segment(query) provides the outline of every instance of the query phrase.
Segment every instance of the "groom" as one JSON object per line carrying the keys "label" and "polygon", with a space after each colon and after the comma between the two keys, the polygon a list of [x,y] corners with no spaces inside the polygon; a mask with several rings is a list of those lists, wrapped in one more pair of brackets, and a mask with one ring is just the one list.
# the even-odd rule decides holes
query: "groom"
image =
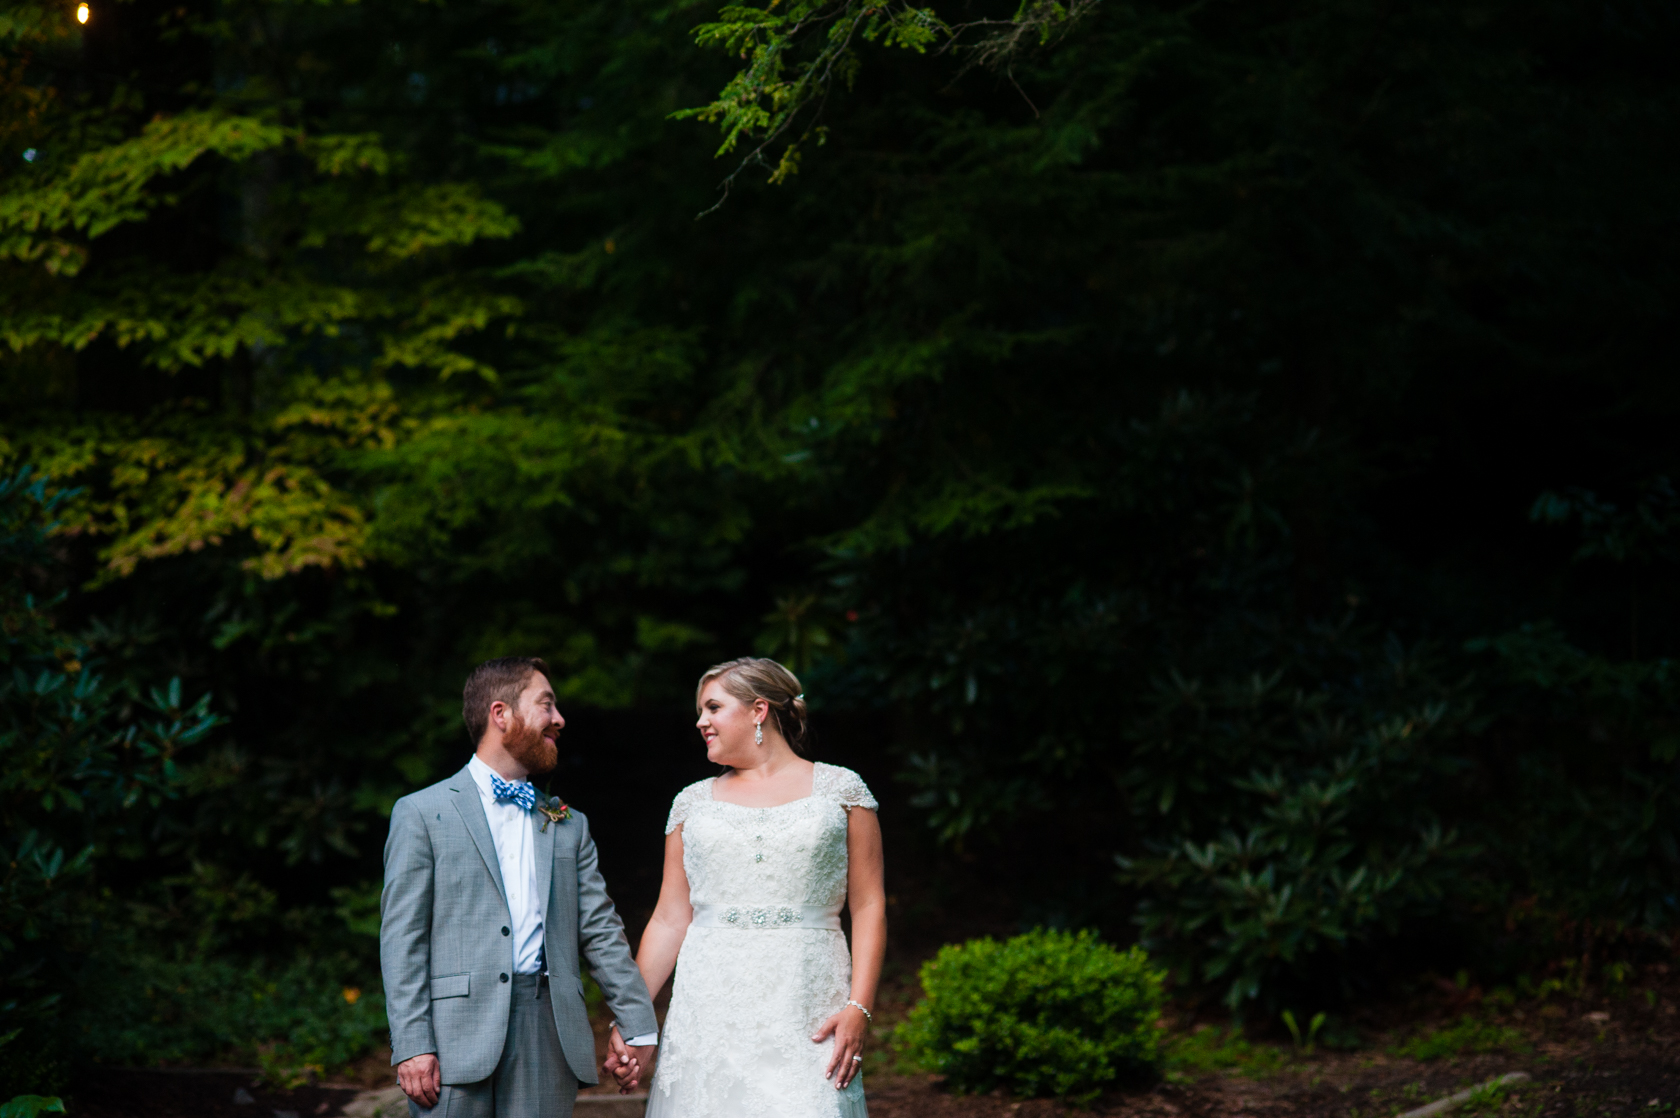
{"label": "groom", "polygon": [[569,1118],[580,1082],[596,1084],[593,1040],[578,972],[582,953],[616,1020],[608,1066],[625,1087],[648,1065],[657,1031],[654,1009],[597,866],[596,850],[583,815],[539,796],[526,777],[554,769],[562,720],[541,659],[510,657],[479,664],[464,687],[463,716],[477,752],[460,773],[395,802],[386,849],[380,951],[394,1058],[412,1114],[475,1118]]}

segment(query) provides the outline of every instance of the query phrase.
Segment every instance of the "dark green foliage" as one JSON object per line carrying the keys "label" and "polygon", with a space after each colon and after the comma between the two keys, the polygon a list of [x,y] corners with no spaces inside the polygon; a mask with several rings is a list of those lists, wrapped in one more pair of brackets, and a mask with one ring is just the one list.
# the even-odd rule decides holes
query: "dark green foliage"
{"label": "dark green foliage", "polygon": [[107,675],[88,640],[62,630],[53,615],[64,599],[53,596],[47,541],[51,515],[65,495],[49,496],[45,482],[23,470],[0,482],[0,616],[5,631],[0,653],[0,856],[0,956],[0,1095],[63,1086],[61,1001],[78,957],[96,938],[98,863],[112,863],[137,842],[140,828],[180,783],[176,756],[204,738],[216,724],[207,696],[187,703],[178,677],[161,687],[143,688],[140,674]]}
{"label": "dark green foliage", "polygon": [[[1624,930],[1668,933],[1680,917],[1680,732],[1680,665],[1673,660],[1620,661],[1592,654],[1568,641],[1552,624],[1538,624],[1469,643],[1488,680],[1483,706],[1494,721],[1488,737],[1505,750],[1495,763],[1505,792],[1479,823],[1478,837],[1507,873],[1517,874],[1543,906],[1513,914],[1522,921],[1552,918],[1581,923],[1582,947],[1591,941],[1594,926],[1613,937]],[[1545,809],[1545,829],[1534,826],[1530,804]]]}
{"label": "dark green foliage", "polygon": [[[649,728],[684,719],[699,668],[752,649],[796,660],[821,720],[852,715],[915,800],[888,805],[979,866],[1020,859],[1003,918],[1140,931],[1188,990],[1315,1011],[1405,968],[1520,968],[1545,955],[1631,953],[1675,931],[1680,623],[1672,493],[1679,400],[1670,371],[1677,232],[1673,13],[1653,3],[1144,4],[935,6],[942,21],[1059,19],[1050,42],[1027,34],[998,73],[965,54],[840,43],[795,175],[771,189],[749,167],[717,212],[717,131],[670,114],[710,104],[760,138],[778,125],[748,112],[826,47],[787,18],[875,18],[849,0],[763,10],[683,2],[277,5],[267,0],[132,0],[73,26],[65,4],[22,5],[0,32],[0,463],[34,463],[61,483],[51,557],[27,573],[91,656],[69,673],[56,635],[16,701],[65,703],[96,674],[130,726],[172,721],[142,705],[165,678],[217,695],[232,723],[182,760],[181,789],[104,847],[55,796],[60,874],[92,843],[94,876],[170,964],[286,968],[298,948],[334,958],[345,936],[327,909],[374,881],[389,802],[462,761],[455,695],[474,660],[511,652],[544,654],[577,727],[608,709]],[[586,779],[623,740],[579,730],[555,790]],[[653,782],[602,794],[605,818],[669,794]],[[261,895],[272,918],[200,925]],[[701,26],[748,58],[697,47]],[[107,852],[133,872],[100,877]]]}
{"label": "dark green foliage", "polygon": [[0,1118],[33,1118],[42,1113],[63,1113],[65,1109],[62,1101],[56,1097],[49,1097],[34,1095],[16,1096],[0,1106]]}
{"label": "dark green foliage", "polygon": [[1153,1070],[1158,1058],[1163,977],[1140,947],[1121,953],[1088,932],[1072,933],[1041,929],[1001,942],[988,938],[945,947],[919,972],[924,995],[895,1033],[895,1044],[915,1063],[942,1074],[960,1092],[979,1093],[1001,1088],[1022,1096],[1057,1095],[1088,1101],[1120,1078]]}
{"label": "dark green foliage", "polygon": [[[1378,652],[1347,630],[1319,634],[1326,662],[1296,664],[1292,687],[1282,667],[1272,675],[1205,687],[1175,676],[1158,684],[1158,706],[1134,724],[1133,766],[1125,775],[1138,816],[1158,819],[1144,855],[1121,857],[1122,879],[1143,893],[1138,916],[1146,945],[1184,966],[1183,979],[1221,987],[1226,1003],[1236,1010],[1265,989],[1275,989],[1355,943],[1432,912],[1452,882],[1464,856],[1437,814],[1441,787],[1463,772],[1452,746],[1465,732],[1461,698],[1432,681],[1426,660],[1391,641]],[[1358,693],[1339,692],[1354,677],[1362,681]]]}
{"label": "dark green foliage", "polygon": [[349,957],[306,959],[280,964],[212,958],[183,962],[140,952],[124,955],[121,968],[109,971],[100,988],[99,1012],[84,1015],[79,1044],[108,1063],[208,1065],[217,1061],[260,1065],[271,1079],[287,1083],[309,1073],[319,1078],[350,1063],[377,1046],[386,1027],[384,1003],[378,989],[357,987],[366,964]]}

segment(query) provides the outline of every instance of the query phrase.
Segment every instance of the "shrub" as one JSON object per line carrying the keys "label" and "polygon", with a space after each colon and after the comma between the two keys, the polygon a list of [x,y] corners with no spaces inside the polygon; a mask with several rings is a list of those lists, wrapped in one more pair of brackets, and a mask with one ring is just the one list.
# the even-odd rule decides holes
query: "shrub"
{"label": "shrub", "polygon": [[1163,1000],[1161,972],[1153,968],[1141,947],[1120,953],[1091,934],[1037,930],[1001,943],[988,938],[947,946],[921,968],[920,977],[925,995],[897,1030],[894,1043],[917,1066],[944,1074],[955,1090],[978,1093],[1002,1087],[1019,1096],[1058,1095],[1087,1101],[1123,1074],[1152,1070],[1158,1059],[1158,1020]]}
{"label": "shrub", "polygon": [[298,960],[288,965],[215,959],[178,962],[142,956],[106,987],[98,1011],[84,1015],[81,1041],[86,1050],[105,1062],[141,1065],[256,1060],[270,1080],[293,1084],[311,1074],[320,1076],[353,1061],[381,1043],[386,1023],[381,991],[354,985],[356,968],[349,958]]}
{"label": "shrub", "polygon": [[1172,968],[1175,982],[1219,991],[1234,1014],[1258,1000],[1280,1010],[1288,997],[1316,1002],[1359,981],[1349,968],[1364,946],[1436,911],[1465,855],[1454,831],[1434,818],[1442,780],[1452,773],[1442,754],[1461,732],[1469,708],[1450,688],[1433,682],[1439,667],[1432,658],[1392,640],[1378,643],[1349,631],[1342,661],[1323,663],[1309,657],[1271,675],[1161,681],[1147,716],[1132,720],[1134,814],[1152,819],[1139,850],[1118,859],[1121,881],[1142,894],[1136,913],[1143,945]]}
{"label": "shrub", "polygon": [[179,757],[219,724],[207,697],[185,697],[178,677],[159,687],[143,666],[100,665],[88,641],[63,628],[61,613],[74,613],[67,595],[52,593],[67,565],[49,543],[55,516],[70,494],[48,492],[47,480],[23,468],[0,478],[0,868],[0,1056],[0,1097],[44,1097],[67,1086],[62,1003],[82,954],[91,946],[100,872],[121,876],[121,849],[132,849],[147,814],[179,789]]}

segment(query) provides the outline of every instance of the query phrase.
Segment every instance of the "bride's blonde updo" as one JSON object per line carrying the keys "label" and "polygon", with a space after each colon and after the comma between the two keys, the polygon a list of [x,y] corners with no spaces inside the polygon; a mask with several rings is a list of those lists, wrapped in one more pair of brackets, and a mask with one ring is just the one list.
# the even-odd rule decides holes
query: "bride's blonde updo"
{"label": "bride's blonde updo", "polygon": [[708,683],[716,680],[729,695],[746,704],[762,699],[767,702],[773,724],[797,755],[804,756],[808,725],[808,714],[801,683],[788,669],[772,659],[747,657],[721,663],[710,668],[701,677],[696,689],[696,704]]}

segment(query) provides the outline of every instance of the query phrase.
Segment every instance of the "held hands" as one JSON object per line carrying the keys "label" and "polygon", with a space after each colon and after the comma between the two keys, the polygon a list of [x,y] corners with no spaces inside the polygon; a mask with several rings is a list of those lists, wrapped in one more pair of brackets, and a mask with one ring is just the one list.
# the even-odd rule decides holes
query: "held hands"
{"label": "held hands", "polygon": [[628,1094],[638,1087],[640,1078],[652,1065],[655,1045],[630,1047],[625,1044],[615,1023],[610,1030],[608,1040],[609,1054],[603,1065],[603,1070],[611,1074],[618,1084],[621,1094]]}
{"label": "held hands", "polygon": [[441,1091],[440,1068],[436,1054],[428,1053],[415,1056],[400,1063],[397,1068],[399,1084],[408,1097],[428,1109],[436,1105]]}
{"label": "held hands", "polygon": [[861,1010],[849,1004],[824,1022],[812,1039],[813,1043],[820,1043],[832,1035],[835,1042],[832,1056],[824,1078],[833,1079],[837,1090],[844,1089],[856,1075],[861,1063],[861,1058],[868,1022]]}

